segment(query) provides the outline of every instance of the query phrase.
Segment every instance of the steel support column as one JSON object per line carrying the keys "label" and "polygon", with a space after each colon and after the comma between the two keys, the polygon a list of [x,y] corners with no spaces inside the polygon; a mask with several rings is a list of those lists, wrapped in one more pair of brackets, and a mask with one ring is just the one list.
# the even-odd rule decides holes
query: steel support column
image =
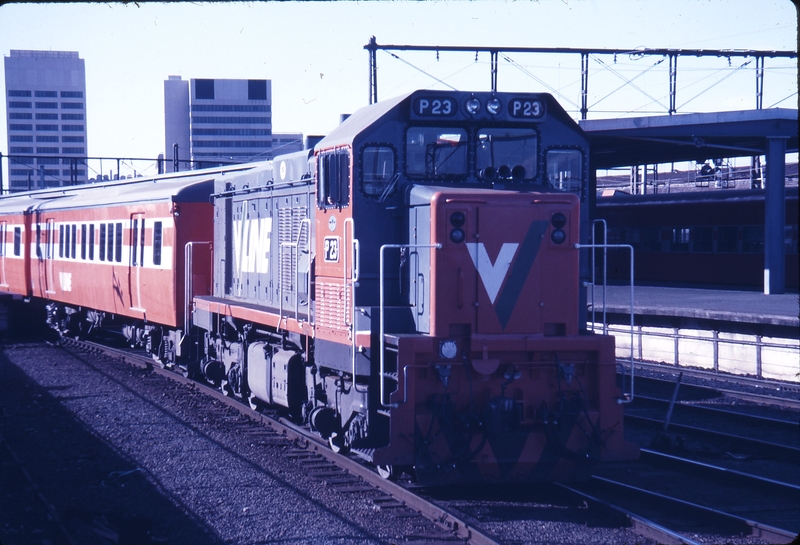
{"label": "steel support column", "polygon": [[762,56],[756,56],[756,109],[762,109],[763,105],[763,94],[764,72],[764,64],[765,58]]}
{"label": "steel support column", "polygon": [[670,102],[668,114],[671,115],[676,113],[677,76],[677,61],[678,57],[676,53],[669,54],[669,90]]}
{"label": "steel support column", "polygon": [[587,99],[588,91],[588,68],[589,54],[585,52],[581,52],[581,119],[587,119],[588,109]]}
{"label": "steel support column", "polygon": [[497,50],[490,51],[491,67],[491,89],[493,93],[497,93],[498,60],[498,54],[499,54]]}
{"label": "steel support column", "polygon": [[766,163],[765,198],[764,253],[764,294],[785,294],[785,263],[784,240],[785,206],[785,165],[786,139],[781,137],[769,137],[767,143]]}

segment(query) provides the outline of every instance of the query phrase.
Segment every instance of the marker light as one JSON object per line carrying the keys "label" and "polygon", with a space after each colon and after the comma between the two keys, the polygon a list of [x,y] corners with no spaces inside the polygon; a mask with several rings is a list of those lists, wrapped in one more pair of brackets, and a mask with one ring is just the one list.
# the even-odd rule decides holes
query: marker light
{"label": "marker light", "polygon": [[480,101],[476,98],[472,98],[466,102],[465,106],[468,113],[472,115],[477,114],[480,109]]}
{"label": "marker light", "polygon": [[495,98],[490,99],[487,103],[486,106],[487,111],[492,115],[496,115],[500,112],[502,105],[499,99]]}
{"label": "marker light", "polygon": [[566,216],[561,212],[557,212],[551,216],[551,224],[557,229],[561,229],[566,225],[567,221]]}
{"label": "marker light", "polygon": [[455,211],[450,216],[450,223],[455,227],[462,227],[465,222],[465,217],[464,213],[460,211]]}

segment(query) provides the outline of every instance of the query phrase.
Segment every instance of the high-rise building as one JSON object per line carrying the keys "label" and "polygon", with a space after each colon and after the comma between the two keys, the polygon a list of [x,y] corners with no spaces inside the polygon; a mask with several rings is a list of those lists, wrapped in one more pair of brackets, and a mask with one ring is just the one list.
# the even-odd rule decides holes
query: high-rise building
{"label": "high-rise building", "polygon": [[186,81],[179,76],[171,76],[164,83],[165,111],[165,146],[166,172],[174,171],[176,159],[180,170],[272,159],[274,149],[279,148],[278,154],[303,149],[301,134],[273,135],[271,117],[271,80],[221,79],[193,79]]}
{"label": "high-rise building", "polygon": [[87,150],[85,60],[78,57],[78,52],[52,51],[10,50],[10,56],[4,58],[6,92],[9,176],[7,186],[10,191],[26,190],[30,188],[53,187],[83,183],[87,180],[86,164]]}

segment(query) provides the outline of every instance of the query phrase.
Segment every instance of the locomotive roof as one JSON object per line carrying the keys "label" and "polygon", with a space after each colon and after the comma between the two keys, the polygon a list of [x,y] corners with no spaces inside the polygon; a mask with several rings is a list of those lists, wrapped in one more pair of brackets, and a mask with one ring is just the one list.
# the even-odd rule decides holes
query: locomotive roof
{"label": "locomotive roof", "polygon": [[[583,131],[577,123],[572,119],[552,95],[545,93],[520,93],[502,92],[498,93],[480,92],[473,93],[462,91],[446,91],[417,90],[369,105],[358,110],[346,119],[317,144],[316,149],[326,149],[337,146],[351,144],[358,134],[391,112],[394,108],[414,95],[420,94],[427,95],[433,95],[437,94],[443,97],[458,97],[459,103],[471,95],[493,95],[509,97],[524,95],[534,95],[546,103],[547,115],[549,119],[554,119],[576,131],[582,133]],[[484,118],[478,118],[482,121],[491,121]],[[409,115],[406,110],[405,115]]]}
{"label": "locomotive roof", "polygon": [[253,169],[258,163],[220,169],[207,169],[147,178],[139,178],[94,184],[56,188],[14,194],[0,198],[0,214],[17,213],[31,209],[43,210],[54,209],[71,209],[146,202],[168,201],[177,202],[207,202],[212,191],[215,178],[240,171]]}

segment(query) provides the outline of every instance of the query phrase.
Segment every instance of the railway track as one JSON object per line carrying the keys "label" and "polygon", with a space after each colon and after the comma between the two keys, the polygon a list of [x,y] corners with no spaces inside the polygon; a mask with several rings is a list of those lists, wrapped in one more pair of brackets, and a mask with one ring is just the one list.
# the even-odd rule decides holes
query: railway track
{"label": "railway track", "polygon": [[286,456],[294,460],[310,475],[321,480],[343,493],[354,492],[380,491],[372,500],[376,508],[391,511],[394,517],[422,516],[441,528],[442,534],[428,533],[422,536],[425,543],[453,543],[454,539],[476,545],[497,545],[501,543],[484,533],[453,513],[428,501],[409,490],[380,476],[376,470],[368,468],[355,459],[332,451],[326,441],[283,418],[275,412],[255,410],[215,388],[199,383],[180,374],[153,364],[152,360],[134,352],[85,341],[62,339],[63,346],[113,357],[135,366],[148,369],[171,380],[191,387],[214,399],[224,406],[234,409],[260,426],[243,425],[241,431],[259,439],[275,444],[289,447]]}
{"label": "railway track", "polygon": [[[646,502],[639,500],[642,505],[630,505],[618,500],[621,490],[629,490],[621,495],[632,495],[637,482],[612,485],[613,474],[602,474],[585,485],[564,487],[554,484],[528,487],[496,489],[473,487],[469,490],[429,491],[405,481],[395,483],[384,479],[373,468],[364,466],[360,461],[332,452],[327,443],[274,413],[254,411],[217,390],[189,380],[177,373],[154,366],[152,361],[138,354],[89,343],[65,341],[62,346],[66,350],[86,354],[103,354],[148,371],[138,371],[142,377],[157,375],[169,378],[180,391],[189,390],[214,401],[209,407],[199,409],[194,417],[204,421],[225,423],[225,427],[257,446],[277,446],[300,472],[316,480],[325,488],[343,495],[368,495],[371,508],[400,522],[424,520],[428,528],[407,537],[405,542],[415,544],[452,543],[545,543],[559,540],[574,543],[693,543],[692,533],[641,509]],[[693,515],[720,522],[717,526],[699,530],[706,535],[715,532],[724,539],[731,535],[744,535],[740,543],[752,543],[757,536],[777,543],[787,535],[786,531],[763,522],[747,525],[754,517],[741,517],[744,521],[723,516]],[[641,466],[627,466],[630,472],[653,472],[653,456],[647,450]],[[692,473],[672,459],[669,470],[678,475]],[[628,527],[640,536],[633,537],[630,530],[619,530]],[[688,513],[689,507],[683,505],[683,513]],[[575,537],[564,537],[574,530]],[[609,470],[624,471],[621,466]],[[588,538],[585,532],[596,532]],[[669,471],[664,467],[656,471]]]}

